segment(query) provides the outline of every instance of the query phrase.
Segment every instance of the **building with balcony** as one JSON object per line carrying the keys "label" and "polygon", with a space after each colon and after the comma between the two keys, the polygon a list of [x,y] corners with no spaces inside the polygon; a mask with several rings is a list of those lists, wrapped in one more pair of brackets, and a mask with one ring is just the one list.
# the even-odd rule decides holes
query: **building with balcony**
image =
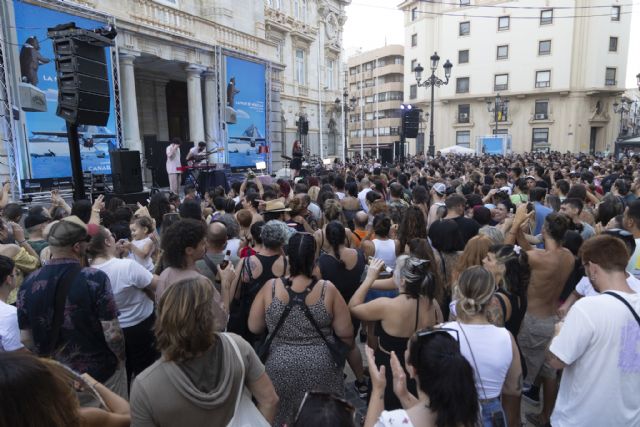
{"label": "building with balcony", "polygon": [[348,59],[347,93],[348,97],[355,100],[349,111],[348,122],[349,150],[354,154],[377,155],[376,150],[386,153],[393,151],[393,143],[400,140],[400,129],[401,123],[400,106],[405,98],[403,88],[405,66],[404,61],[404,48],[400,45],[389,45],[380,48],[358,54]]}
{"label": "building with balcony", "polygon": [[[467,0],[458,2],[428,2],[406,0],[399,7],[405,13],[405,95],[405,101],[429,108],[431,88],[418,87],[413,70],[418,63],[423,66],[427,75],[431,74],[429,58],[436,50],[441,59],[436,75],[444,77],[442,65],[447,58],[454,64],[449,84],[435,89],[435,147],[442,148],[456,144],[474,147],[478,137],[496,133],[511,135],[514,152],[549,150],[590,152],[612,150],[620,128],[620,116],[614,113],[613,103],[619,102],[627,87],[635,87],[635,76],[640,70],[640,63],[636,54],[640,38],[637,5],[603,0],[566,0],[544,4],[534,0],[512,1]],[[508,103],[501,103],[495,110],[497,94]]]}
{"label": "building with balcony", "polygon": [[[20,111],[17,87],[20,77],[18,49],[25,41],[17,39],[14,8],[23,3],[102,22],[115,22],[118,32],[114,57],[116,83],[117,129],[113,129],[123,147],[140,151],[144,157],[154,145],[178,137],[185,141],[206,141],[210,148],[223,146],[228,138],[226,98],[230,77],[225,74],[224,60],[229,56],[265,65],[265,94],[266,134],[273,171],[283,166],[281,155],[290,153],[294,140],[298,138],[296,122],[301,115],[309,121],[308,152],[315,154],[336,154],[336,147],[328,141],[339,141],[333,102],[342,93],[339,86],[343,27],[346,20],[345,9],[351,0],[256,0],[240,2],[232,0],[26,0],[21,2],[4,1],[0,11],[3,35],[0,39],[1,84],[7,83],[10,92],[0,94],[6,108],[16,107],[16,122],[23,120],[25,112]],[[28,178],[30,173],[26,146],[27,132],[23,126],[13,126],[10,134],[4,126],[0,126],[1,137],[11,139],[17,152],[15,164],[22,178]],[[10,173],[3,165],[0,175]],[[42,21],[43,29],[53,24]],[[4,143],[0,149],[0,156],[4,155]],[[0,118],[4,117],[6,110],[2,109]]]}

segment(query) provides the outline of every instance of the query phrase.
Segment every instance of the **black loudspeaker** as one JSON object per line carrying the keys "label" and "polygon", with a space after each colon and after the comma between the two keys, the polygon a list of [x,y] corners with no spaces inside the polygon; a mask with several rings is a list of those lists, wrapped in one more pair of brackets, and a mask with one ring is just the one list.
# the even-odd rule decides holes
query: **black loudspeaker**
{"label": "black loudspeaker", "polygon": [[69,123],[104,126],[108,123],[110,109],[110,90],[108,78],[109,74],[107,65],[105,48],[71,37],[54,39],[53,44],[55,56],[59,92],[58,99],[57,115]]}
{"label": "black loudspeaker", "polygon": [[406,138],[416,138],[418,134],[420,122],[420,116],[423,110],[414,108],[409,110],[403,110],[402,117],[402,121],[403,133]]}
{"label": "black loudspeaker", "polygon": [[112,198],[116,197],[122,199],[126,204],[130,204],[134,205],[137,203],[143,204],[142,205],[147,207],[150,194],[148,191],[141,191],[143,192],[129,193],[112,193],[108,192],[104,194],[105,198],[105,203],[108,203]]}
{"label": "black loudspeaker", "polygon": [[118,151],[110,151],[111,173],[112,171],[113,192],[118,194],[129,193],[135,193],[142,192],[143,188],[142,181],[142,173],[140,161],[140,151],[116,150]]}

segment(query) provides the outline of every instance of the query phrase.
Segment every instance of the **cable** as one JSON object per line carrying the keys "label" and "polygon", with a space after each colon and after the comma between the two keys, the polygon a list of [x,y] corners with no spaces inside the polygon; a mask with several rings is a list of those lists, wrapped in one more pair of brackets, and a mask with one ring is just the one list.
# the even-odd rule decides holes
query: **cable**
{"label": "cable", "polygon": [[[460,13],[444,12],[434,12],[417,10],[414,12],[421,14],[437,16],[447,16],[469,18],[478,18],[495,19],[500,16],[494,15],[477,15],[464,12]],[[605,13],[603,14],[579,15],[554,15],[552,19],[574,19],[581,18],[604,17],[610,17],[611,13]],[[375,8],[393,11],[400,11],[397,9],[384,6],[380,6],[353,2],[350,4],[364,7]],[[512,19],[531,19],[538,20],[540,19],[539,15],[531,16],[522,16],[508,15]],[[621,11],[618,15],[624,15],[631,14],[632,11],[625,12]],[[552,7],[540,9],[543,10],[552,10],[557,8]],[[423,2],[427,0],[419,0]]]}
{"label": "cable", "polygon": [[423,0],[417,0],[420,2],[437,5],[447,5],[474,8],[487,8],[510,9],[537,10],[543,10],[554,9],[563,10],[561,9],[574,10],[576,9],[581,10],[600,9],[605,8],[609,9],[613,6],[626,7],[632,7],[635,5],[640,5],[640,3],[614,4],[610,5],[575,6],[516,6],[504,5],[468,4],[462,5],[459,1],[455,2],[449,1]]}

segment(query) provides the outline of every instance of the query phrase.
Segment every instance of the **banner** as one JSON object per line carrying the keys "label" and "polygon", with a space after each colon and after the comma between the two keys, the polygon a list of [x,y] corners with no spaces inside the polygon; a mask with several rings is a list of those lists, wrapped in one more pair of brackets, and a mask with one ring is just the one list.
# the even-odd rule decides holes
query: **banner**
{"label": "banner", "polygon": [[255,168],[257,162],[266,162],[269,145],[266,138],[266,90],[265,65],[226,55],[226,103],[227,111],[235,112],[236,124],[228,124],[228,137],[227,146],[229,162],[232,168]]}
{"label": "banner", "polygon": [[[78,28],[92,29],[104,26],[107,22],[100,22],[43,7],[27,4],[18,0],[14,0],[16,34],[19,43],[20,69],[15,72],[20,73],[22,82],[30,84],[46,94],[47,112],[26,112],[27,150],[31,167],[31,178],[54,178],[71,176],[71,169],[66,128],[66,122],[56,115],[58,89],[52,41],[47,38],[47,29],[63,23],[75,22]],[[79,125],[80,146],[83,170],[98,174],[111,174],[109,151],[117,148],[117,143],[113,94],[113,83],[110,76],[111,110],[108,125],[103,127]],[[107,67],[111,74],[111,55],[107,50]],[[23,170],[23,176],[29,175]]]}

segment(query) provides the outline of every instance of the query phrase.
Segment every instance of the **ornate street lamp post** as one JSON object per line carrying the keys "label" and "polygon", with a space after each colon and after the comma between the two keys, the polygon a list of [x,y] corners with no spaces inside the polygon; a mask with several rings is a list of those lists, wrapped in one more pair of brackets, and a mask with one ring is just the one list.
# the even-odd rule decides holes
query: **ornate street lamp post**
{"label": "ornate street lamp post", "polygon": [[[504,113],[508,110],[509,100],[501,98],[499,92],[495,98],[493,103],[489,100],[487,103],[487,108],[489,113],[494,113],[494,127],[495,125],[494,134],[498,136],[498,123],[500,118],[504,117]],[[499,117],[499,113],[502,113],[502,117]]]}

